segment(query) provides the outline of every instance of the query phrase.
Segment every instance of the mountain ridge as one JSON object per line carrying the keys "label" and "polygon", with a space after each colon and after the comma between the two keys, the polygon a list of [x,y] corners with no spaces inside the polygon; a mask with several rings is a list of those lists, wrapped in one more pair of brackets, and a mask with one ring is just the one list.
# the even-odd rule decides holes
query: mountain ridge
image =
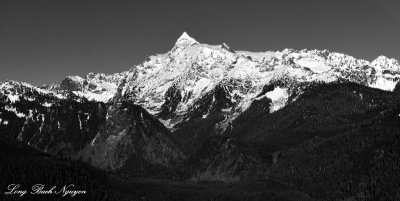
{"label": "mountain ridge", "polygon": [[[291,60],[295,56],[303,54],[307,57],[313,57],[321,55],[329,56],[330,53],[337,60],[344,60],[344,63],[339,63],[342,61],[331,61],[336,65],[345,65],[351,69],[354,67],[362,67],[363,65],[367,65],[384,70],[389,70],[391,74],[394,70],[398,75],[400,63],[395,59],[382,56],[377,57],[374,61],[368,61],[361,59],[357,59],[346,54],[337,53],[326,50],[309,50],[305,49],[301,50],[285,49],[284,50],[275,52],[268,51],[266,52],[258,52],[236,51],[238,55],[242,55],[260,62],[268,60],[270,65],[274,65],[277,60],[281,60],[280,63],[286,63],[290,65]],[[177,40],[173,48],[168,52],[164,54],[159,54],[148,57],[144,63],[149,62],[153,63],[153,65],[157,65],[160,60],[163,56],[170,55],[177,52],[183,51],[189,47],[194,46],[206,46],[205,51],[209,51],[211,49],[229,50],[229,53],[233,51],[229,46],[224,43],[219,46],[202,44],[184,32]],[[100,85],[98,77],[92,76],[99,74],[101,76],[112,78],[103,81],[117,85],[105,90],[111,92],[111,94],[116,94],[115,88],[117,88],[119,84],[116,80],[126,79],[128,77],[138,68],[144,64],[140,64],[134,66],[129,70],[114,74],[90,73],[84,78],[81,78],[89,82],[94,82],[94,85]],[[318,67],[323,67],[314,62],[301,61],[297,64],[308,68],[312,67],[318,71]],[[101,99],[98,97],[92,97],[84,93],[77,94],[105,102],[103,101],[108,101],[112,98],[109,97]],[[384,90],[393,90],[394,86],[388,86]],[[283,60],[283,55],[288,55],[288,61]],[[374,86],[378,88],[386,87],[387,86]],[[147,73],[153,73],[150,68]],[[52,84],[53,88],[58,84]],[[103,87],[99,87],[100,90],[105,88]],[[80,90],[71,90],[75,92]],[[177,57],[177,54],[173,55]],[[88,92],[93,92],[89,90]]]}
{"label": "mountain ridge", "polygon": [[[165,188],[163,193],[172,194],[172,200],[180,199],[174,195],[175,184],[168,183],[179,181],[181,186],[191,183],[224,183],[218,186],[240,184],[260,186],[277,184],[283,188],[281,194],[268,188],[265,193],[280,200],[300,200],[289,192],[304,196],[302,200],[314,200],[365,198],[394,197],[399,195],[394,185],[399,180],[393,180],[388,192],[381,183],[393,176],[398,176],[394,168],[383,171],[376,171],[378,167],[392,166],[397,167],[399,160],[391,160],[398,155],[398,135],[400,74],[399,61],[382,56],[371,62],[326,50],[299,50],[288,49],[278,52],[256,53],[232,50],[227,44],[217,45],[201,44],[184,32],[168,53],[148,57],[144,62],[126,71],[114,74],[90,73],[83,78],[78,76],[69,76],[59,83],[38,87],[23,82],[7,81],[0,83],[0,140],[7,138],[56,158],[78,160],[124,179],[144,178],[144,188],[147,192]],[[265,188],[252,195],[246,200],[263,200]],[[356,182],[357,188],[351,187],[352,183],[345,180],[353,170],[361,173],[350,175]],[[343,183],[324,182],[324,178],[333,178],[339,176]],[[22,164],[10,157],[4,157],[0,151],[0,156],[13,163]],[[307,164],[310,160],[322,162],[316,165]],[[332,169],[329,163],[344,164]],[[376,174],[384,174],[383,179],[375,179]],[[335,148],[335,144],[343,145],[347,149]],[[61,165],[57,171],[69,170]],[[366,178],[374,182],[365,185]],[[311,172],[302,167],[315,168]],[[336,153],[343,153],[347,157],[341,157]],[[375,142],[387,144],[386,148]],[[168,179],[167,183],[156,179]],[[185,189],[192,193],[198,190]],[[313,159],[306,159],[312,153]],[[364,168],[371,171],[358,171]],[[7,171],[13,170],[7,165]],[[349,161],[349,166],[342,161]],[[77,169],[84,168],[78,164]],[[318,172],[322,169],[330,171]],[[208,184],[206,188],[213,188]]]}
{"label": "mountain ridge", "polygon": [[[315,83],[348,82],[353,82],[366,86],[393,92],[400,79],[400,66],[397,60],[381,56],[371,62],[355,58],[349,55],[322,50],[299,50],[287,49],[275,52],[260,52],[234,51],[227,44],[217,45],[202,44],[184,32],[177,40],[173,48],[165,54],[159,54],[148,57],[142,64],[137,65],[126,71],[113,74],[90,73],[83,78],[76,76],[69,76],[59,83],[40,87],[29,86],[40,93],[53,95],[61,99],[66,99],[70,97],[79,102],[84,99],[116,105],[120,102],[130,102],[141,106],[154,116],[173,133],[180,133],[181,129],[203,119],[209,119],[212,123],[208,125],[211,133],[221,134],[242,114],[254,103],[265,98],[272,100],[269,110],[272,114],[298,98],[307,88]],[[0,91],[12,102],[18,100],[20,90],[16,89],[10,91],[10,85],[17,88],[18,82],[4,82],[0,86]],[[210,115],[212,113],[219,115]]]}

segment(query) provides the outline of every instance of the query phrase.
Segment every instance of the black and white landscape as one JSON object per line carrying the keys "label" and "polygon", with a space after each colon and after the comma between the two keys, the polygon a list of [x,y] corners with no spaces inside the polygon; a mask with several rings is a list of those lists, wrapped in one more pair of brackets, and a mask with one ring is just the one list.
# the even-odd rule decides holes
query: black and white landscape
{"label": "black and white landscape", "polygon": [[[4,80],[0,84],[0,200],[92,200],[129,201],[133,200],[164,201],[254,201],[275,200],[279,201],[378,200],[400,200],[400,64],[398,60],[384,56],[368,61],[345,54],[327,50],[305,49],[287,49],[261,52],[239,51],[225,43],[209,45],[183,31],[169,51],[144,58],[142,63],[122,71],[109,74],[93,72],[83,76],[70,76],[51,84],[37,86],[21,81]],[[37,190],[37,184],[42,185],[42,190]]]}
{"label": "black and white landscape", "polygon": [[114,74],[91,73],[84,77],[70,76],[59,82],[47,86],[37,87],[23,82],[5,81],[1,83],[0,130],[2,134],[1,159],[2,189],[6,189],[6,184],[19,181],[27,185],[42,182],[52,185],[75,182],[90,190],[87,195],[93,199],[128,200],[144,196],[151,200],[205,200],[209,199],[230,200],[254,200],[275,199],[280,200],[395,199],[399,199],[400,97],[398,81],[400,77],[400,66],[397,60],[381,56],[372,62],[356,59],[350,56],[325,50],[299,50],[286,49],[282,51],[258,53],[232,50],[227,44],[217,45],[201,44],[184,32],[171,50],[166,53],[148,57],[143,63],[126,71]]}

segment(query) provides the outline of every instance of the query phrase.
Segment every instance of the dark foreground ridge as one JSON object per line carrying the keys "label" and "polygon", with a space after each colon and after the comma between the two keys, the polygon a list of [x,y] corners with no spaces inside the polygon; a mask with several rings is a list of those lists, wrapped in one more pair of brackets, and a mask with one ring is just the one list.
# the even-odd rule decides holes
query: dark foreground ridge
{"label": "dark foreground ridge", "polygon": [[[1,147],[0,152],[0,174],[2,179],[0,184],[2,200],[71,200],[127,201],[158,200],[176,201],[189,200],[193,201],[212,200],[230,200],[234,201],[251,200],[262,200],[266,199],[287,201],[296,200],[311,200],[307,195],[277,182],[259,179],[261,180],[248,181],[236,184],[210,183],[175,182],[175,181],[147,179],[123,179],[110,175],[105,172],[92,167],[84,163],[76,161],[56,159],[50,155],[39,152],[31,147],[2,138],[0,142]],[[74,197],[67,196],[62,199],[60,194],[54,195],[30,195],[29,193],[21,197],[17,195],[3,195],[8,185],[16,182],[13,181],[21,181],[20,186],[27,189],[36,184],[42,184],[48,187],[69,184],[74,184],[76,188],[86,191],[88,193],[77,195]]]}

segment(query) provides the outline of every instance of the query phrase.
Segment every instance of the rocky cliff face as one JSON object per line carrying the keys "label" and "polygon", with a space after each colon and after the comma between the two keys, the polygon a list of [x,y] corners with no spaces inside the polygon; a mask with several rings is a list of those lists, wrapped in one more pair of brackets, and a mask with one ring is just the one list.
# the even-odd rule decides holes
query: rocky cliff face
{"label": "rocky cliff face", "polygon": [[2,91],[0,106],[0,131],[3,135],[17,140],[43,151],[57,156],[82,160],[102,169],[136,176],[151,175],[155,176],[160,175],[167,169],[171,167],[175,161],[179,160],[183,157],[179,145],[169,131],[155,118],[139,106],[126,102],[113,105],[92,101],[72,95],[56,97],[49,92],[26,84],[14,82],[5,82],[0,87]]}

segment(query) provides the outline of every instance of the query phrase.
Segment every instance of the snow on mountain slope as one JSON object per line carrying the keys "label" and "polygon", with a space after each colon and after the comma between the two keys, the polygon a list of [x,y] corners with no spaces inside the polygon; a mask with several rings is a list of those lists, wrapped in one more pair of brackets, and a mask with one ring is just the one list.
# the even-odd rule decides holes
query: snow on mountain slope
{"label": "snow on mountain slope", "polygon": [[126,72],[125,72],[108,75],[101,73],[90,73],[83,78],[79,76],[69,76],[67,77],[59,83],[55,83],[47,86],[43,86],[42,88],[50,90],[58,94],[66,94],[71,92],[78,96],[87,98],[88,100],[92,100],[102,102],[107,102],[114,97],[116,93],[121,80],[123,80],[126,75]]}
{"label": "snow on mountain slope", "polygon": [[[342,79],[386,90],[393,90],[398,78],[398,73],[394,77],[382,76],[382,68],[370,66],[368,61],[356,59],[350,56],[338,53],[332,53],[326,50],[304,50],[298,51],[287,49],[280,52],[261,52],[255,53],[243,51],[234,51],[225,43],[219,46],[202,44],[184,33],[177,41],[172,50],[164,54],[149,57],[144,63],[132,69],[132,76],[127,79],[119,96],[127,98],[142,105],[152,113],[159,116],[169,128],[189,119],[185,115],[195,104],[202,97],[218,85],[229,86],[228,89],[233,106],[222,111],[227,117],[227,121],[231,120],[246,109],[262,90],[263,87],[273,81],[282,80],[299,83],[324,82],[330,82]],[[374,63],[375,66],[392,64],[396,65],[394,61],[379,60]]]}
{"label": "snow on mountain slope", "polygon": [[[39,88],[23,82],[9,81],[5,81],[0,83],[0,97],[4,104],[6,108],[10,111],[14,111],[18,116],[22,116],[20,112],[19,114],[14,106],[17,102],[23,101],[22,100],[30,102],[36,101],[41,103],[42,105],[47,107],[51,106],[54,102],[53,100],[60,99],[65,99],[68,97],[58,94],[56,94],[51,91]],[[45,95],[51,97],[51,102],[48,100],[43,100],[39,97]]]}
{"label": "snow on mountain slope", "polygon": [[[121,103],[113,105],[90,101],[70,93],[65,96],[55,95],[50,91],[44,90],[25,83],[7,81],[0,84],[0,136],[16,140],[50,154],[82,160],[100,168],[113,171],[125,171],[136,176],[146,174],[155,176],[158,170],[163,170],[171,166],[172,161],[182,156],[179,145],[171,135],[170,131],[166,128],[153,116],[141,107],[131,103]],[[75,77],[75,81],[82,80]]]}
{"label": "snow on mountain slope", "polygon": [[383,70],[388,70],[394,72],[399,72],[400,70],[400,66],[399,61],[396,60],[392,58],[390,59],[384,56],[379,56],[378,58],[373,61],[372,61],[370,65],[372,66],[381,68]]}
{"label": "snow on mountain slope", "polygon": [[[332,53],[326,50],[298,50],[286,49],[279,52],[260,52],[256,53],[243,51],[234,51],[227,44],[217,45],[202,44],[190,37],[187,33],[183,33],[169,52],[147,58],[145,62],[133,68],[117,92],[118,97],[131,100],[143,106],[153,114],[158,116],[171,130],[175,125],[191,119],[186,114],[196,106],[196,102],[218,85],[226,86],[232,106],[221,111],[225,116],[228,123],[247,108],[262,91],[263,87],[272,82],[282,81],[291,86],[286,88],[289,97],[298,83],[329,82],[344,80],[386,90],[393,90],[400,76],[398,71],[392,71],[391,77],[383,70],[390,69],[396,70],[396,61],[384,59],[378,59],[372,63],[364,60],[359,60],[347,55],[338,53]],[[203,117],[207,117],[206,112]]]}
{"label": "snow on mountain slope", "polygon": [[[193,111],[203,103],[199,103],[205,95],[210,94],[218,85],[226,91],[225,98],[229,99],[230,105],[220,111],[226,117],[221,125],[226,125],[233,119],[247,109],[252,102],[262,93],[264,86],[274,83],[281,83],[279,86],[286,91],[288,97],[302,91],[297,87],[308,83],[319,82],[350,81],[372,87],[392,91],[395,87],[400,78],[400,66],[397,60],[381,56],[371,62],[355,58],[348,55],[322,50],[300,50],[286,49],[275,52],[270,51],[262,52],[235,51],[226,44],[218,45],[203,44],[192,38],[185,32],[178,39],[172,49],[165,53],[148,57],[143,63],[133,67],[127,71],[113,74],[91,73],[83,78],[76,76],[69,76],[62,81],[42,88],[65,98],[71,91],[74,95],[92,100],[104,102],[128,100],[142,106],[152,114],[157,116],[167,127],[171,128],[190,119],[189,111]],[[204,106],[203,117],[207,117],[210,106]],[[8,97],[12,101],[18,101],[18,93]],[[287,103],[280,103],[278,109]],[[212,98],[210,104],[214,104]]]}
{"label": "snow on mountain slope", "polygon": [[[253,114],[260,115],[277,112],[288,104],[294,101],[312,85],[331,82],[354,82],[367,86],[392,91],[399,82],[400,76],[400,66],[397,60],[381,56],[371,62],[354,58],[348,55],[321,50],[300,50],[286,49],[275,52],[258,52],[236,51],[224,43],[220,45],[201,44],[184,32],[169,52],[148,57],[144,62],[124,72],[112,74],[90,73],[84,77],[69,76],[60,82],[38,88],[25,83],[9,81],[0,83],[0,130],[14,130],[13,136],[31,146],[39,146],[45,151],[55,153],[75,146],[73,153],[79,152],[79,156],[94,165],[104,169],[119,170],[126,168],[131,172],[138,173],[147,171],[148,167],[137,164],[153,164],[167,168],[178,158],[183,157],[179,144],[181,143],[193,150],[212,135],[239,128],[234,122],[249,120]],[[216,149],[227,151],[225,156],[230,156],[230,149]],[[242,161],[241,152],[237,152],[237,159]],[[219,141],[210,145],[219,147]],[[119,107],[123,103],[130,107]],[[132,167],[139,168],[132,171]],[[101,102],[97,103],[86,99]]]}
{"label": "snow on mountain slope", "polygon": [[[173,49],[166,54],[155,57],[151,57],[142,64],[136,67],[136,76],[132,76],[132,80],[128,80],[121,96],[131,99],[140,104],[154,114],[162,114],[160,118],[164,120],[170,119],[169,124],[170,128],[184,120],[182,117],[192,107],[197,100],[220,84],[233,82],[236,86],[229,92],[234,96],[241,99],[255,96],[256,91],[260,91],[267,79],[272,76],[272,72],[265,71],[261,72],[256,63],[244,56],[241,56],[235,53],[225,44],[217,46],[201,44],[184,33],[177,41]],[[254,85],[254,90],[248,95],[249,89]],[[166,116],[172,116],[172,119]],[[169,104],[172,99],[174,100]]]}
{"label": "snow on mountain slope", "polygon": [[289,97],[289,96],[286,89],[280,87],[276,87],[273,91],[266,93],[266,97],[267,97],[272,100],[272,104],[270,107],[270,111],[271,113],[276,111],[280,109],[285,106],[285,104],[287,101]]}
{"label": "snow on mountain slope", "polygon": [[142,64],[133,67],[128,71],[110,75],[92,73],[83,78],[67,79],[74,80],[78,87],[63,87],[65,80],[59,84],[55,84],[51,88],[58,93],[62,91],[71,91],[77,95],[93,100],[105,102],[111,101],[130,100],[144,107],[151,113],[157,116],[171,129],[176,125],[188,120],[187,114],[203,96],[213,90],[217,85],[226,86],[233,106],[222,111],[226,117],[227,122],[232,120],[249,106],[261,92],[264,86],[273,82],[282,81],[291,87],[285,87],[289,96],[291,91],[295,91],[296,83],[329,82],[340,80],[346,80],[385,90],[393,90],[400,77],[397,60],[380,57],[371,63],[364,60],[359,60],[344,54],[330,52],[326,50],[302,50],[298,51],[291,49],[275,52],[261,52],[235,51],[226,44],[218,45],[203,44],[192,38],[185,32],[178,39],[173,47],[169,52],[148,57]]}
{"label": "snow on mountain slope", "polygon": [[331,69],[331,67],[321,62],[316,61],[308,59],[300,59],[295,62],[295,63],[305,68],[309,68],[312,71],[316,73],[321,73],[327,71]]}

